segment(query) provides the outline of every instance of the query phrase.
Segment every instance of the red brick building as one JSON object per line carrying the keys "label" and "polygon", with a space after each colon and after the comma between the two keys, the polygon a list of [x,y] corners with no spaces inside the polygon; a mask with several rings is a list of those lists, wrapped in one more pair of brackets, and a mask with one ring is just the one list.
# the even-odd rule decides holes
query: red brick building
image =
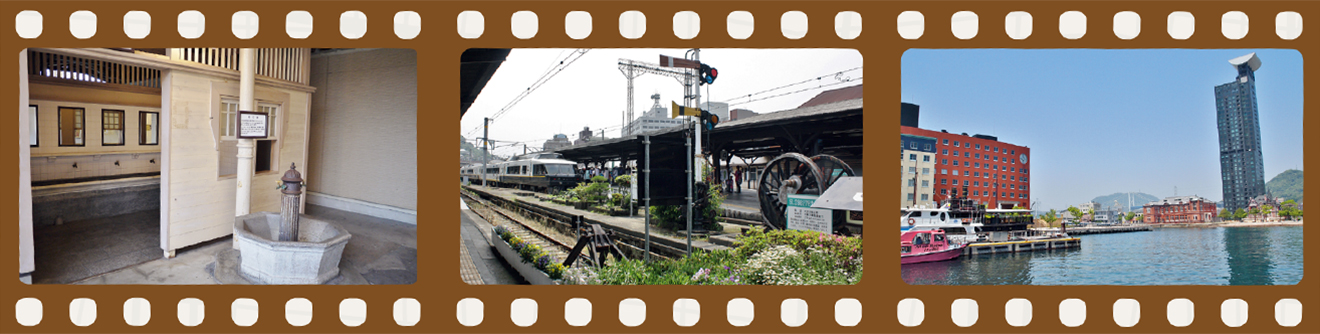
{"label": "red brick building", "polygon": [[1212,221],[1217,215],[1216,203],[1197,196],[1181,196],[1179,197],[1170,197],[1145,204],[1143,210],[1143,219],[1145,223],[1199,223]]}
{"label": "red brick building", "polygon": [[949,198],[957,191],[960,195],[965,186],[968,193],[967,197],[990,208],[1011,208],[1015,206],[1030,209],[1029,169],[1030,149],[1024,146],[1010,144],[998,141],[996,137],[984,135],[968,135],[929,130],[908,126],[900,126],[901,133],[936,138],[935,163],[936,168],[934,197],[937,203]]}

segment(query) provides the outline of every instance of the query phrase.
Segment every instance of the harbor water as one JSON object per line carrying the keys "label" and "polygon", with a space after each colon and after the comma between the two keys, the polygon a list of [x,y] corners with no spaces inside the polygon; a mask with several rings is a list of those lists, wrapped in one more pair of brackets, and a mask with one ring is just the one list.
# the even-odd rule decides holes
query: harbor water
{"label": "harbor water", "polygon": [[901,271],[904,282],[916,285],[1295,285],[1303,276],[1303,230],[1301,226],[1268,227],[1178,228],[1158,228],[1149,232],[1083,235],[1081,248],[1030,252],[972,255],[949,261],[904,265]]}

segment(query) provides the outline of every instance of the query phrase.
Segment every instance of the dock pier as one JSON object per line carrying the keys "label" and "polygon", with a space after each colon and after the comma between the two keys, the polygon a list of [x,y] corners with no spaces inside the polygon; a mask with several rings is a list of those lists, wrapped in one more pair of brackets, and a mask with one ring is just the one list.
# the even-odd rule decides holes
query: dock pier
{"label": "dock pier", "polygon": [[1081,247],[1081,242],[1079,238],[1073,237],[1021,240],[1002,242],[981,242],[969,244],[963,248],[963,255],[969,255],[1003,253],[1020,252],[1058,249],[1077,248]]}
{"label": "dock pier", "polygon": [[[1151,231],[1152,227],[1147,224],[1133,224],[1135,225],[1112,226],[1080,227],[1069,227],[1066,232],[1070,235],[1076,236],[1077,235],[1116,233]],[[1034,228],[1031,230],[1043,233],[1060,233],[1060,228]]]}

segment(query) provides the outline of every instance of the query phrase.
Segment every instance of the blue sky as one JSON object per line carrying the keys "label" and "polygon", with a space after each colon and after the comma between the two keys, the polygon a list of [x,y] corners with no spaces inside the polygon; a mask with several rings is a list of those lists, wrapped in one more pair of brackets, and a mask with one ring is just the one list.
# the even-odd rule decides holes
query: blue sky
{"label": "blue sky", "polygon": [[921,128],[995,135],[1005,142],[1032,148],[1032,201],[1040,201],[1038,209],[1061,209],[1116,192],[1141,191],[1159,197],[1178,195],[1199,195],[1215,201],[1222,200],[1214,87],[1234,80],[1237,72],[1227,61],[1255,51],[1263,64],[1255,74],[1266,181],[1287,169],[1303,169],[1303,94],[1302,55],[1294,50],[1250,49],[1212,50],[1170,49],[1148,50],[1103,50],[1099,49],[1023,50],[991,49],[941,50],[907,50],[902,59],[902,101],[921,105]]}

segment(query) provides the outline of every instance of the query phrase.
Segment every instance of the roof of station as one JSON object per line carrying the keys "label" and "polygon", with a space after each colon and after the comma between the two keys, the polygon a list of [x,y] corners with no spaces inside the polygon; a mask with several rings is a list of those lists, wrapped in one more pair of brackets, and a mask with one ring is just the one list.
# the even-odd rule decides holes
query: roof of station
{"label": "roof of station", "polygon": [[[719,124],[711,131],[703,133],[704,146],[710,151],[719,150],[741,156],[773,156],[786,152],[797,152],[818,145],[821,153],[843,156],[860,157],[862,149],[862,111],[863,103],[861,98],[847,100],[764,114],[756,117],[741,119]],[[565,159],[581,162],[633,160],[638,158],[641,137],[646,136],[669,138],[681,138],[688,129],[684,126],[670,128],[597,141],[561,148],[555,151],[563,155]]]}

